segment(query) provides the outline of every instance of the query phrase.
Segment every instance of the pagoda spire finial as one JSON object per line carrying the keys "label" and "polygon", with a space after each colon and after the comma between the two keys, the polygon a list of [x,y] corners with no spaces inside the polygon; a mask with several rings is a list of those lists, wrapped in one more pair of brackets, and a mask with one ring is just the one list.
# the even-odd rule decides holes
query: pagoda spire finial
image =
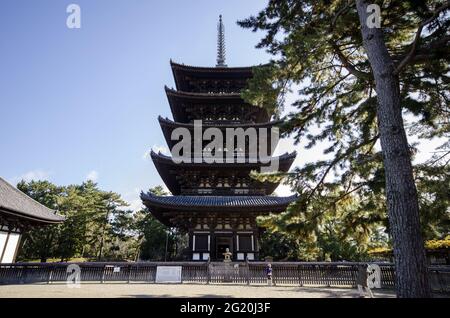
{"label": "pagoda spire finial", "polygon": [[224,30],[225,32],[224,26],[222,20],[222,15],[219,15],[219,21],[217,27],[218,31],[217,48],[217,62],[216,67],[226,67],[225,60],[225,37]]}

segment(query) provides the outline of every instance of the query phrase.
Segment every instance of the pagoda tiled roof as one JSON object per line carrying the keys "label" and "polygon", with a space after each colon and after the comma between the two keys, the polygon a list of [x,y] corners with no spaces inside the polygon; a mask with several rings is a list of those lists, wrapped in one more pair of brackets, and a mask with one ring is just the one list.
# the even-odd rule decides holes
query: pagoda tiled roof
{"label": "pagoda tiled roof", "polygon": [[295,195],[287,197],[265,196],[188,196],[184,195],[170,196],[158,196],[150,193],[141,193],[141,199],[150,212],[160,221],[167,226],[171,226],[184,227],[186,231],[188,228],[174,220],[179,219],[179,217],[186,219],[193,217],[215,213],[224,217],[227,213],[238,213],[241,215],[262,215],[272,213],[280,213],[285,211],[288,205],[296,201],[298,197]]}
{"label": "pagoda tiled roof", "polygon": [[184,77],[188,77],[191,79],[210,79],[233,80],[245,80],[251,78],[253,75],[253,66],[245,67],[205,67],[193,66],[181,64],[176,63],[171,60],[170,62],[175,83],[178,90],[183,90],[183,87],[186,87],[186,82]]}
{"label": "pagoda tiled roof", "polygon": [[174,90],[165,86],[166,95],[174,118],[177,121],[187,122],[187,114],[185,108],[189,107],[193,108],[198,107],[216,107],[217,105],[238,106],[246,109],[246,110],[256,114],[256,121],[261,122],[269,121],[271,117],[266,109],[246,103],[241,97],[240,93],[209,93],[187,92]]}
{"label": "pagoda tiled roof", "polygon": [[188,92],[176,90],[167,86],[165,86],[165,90],[167,95],[171,95],[182,98],[191,99],[199,99],[204,100],[205,98],[208,99],[215,101],[219,99],[235,99],[242,102],[241,94],[237,93],[210,93],[192,92]]}
{"label": "pagoda tiled roof", "polygon": [[214,66],[210,67],[206,66],[196,66],[188,65],[180,63],[177,63],[172,60],[170,60],[170,62],[172,70],[179,70],[189,72],[197,72],[220,73],[247,73],[251,75],[252,74],[252,70],[254,66],[236,67],[218,67]]}
{"label": "pagoda tiled roof", "polygon": [[[150,154],[152,159],[155,163],[158,162],[175,166],[207,166],[212,167],[216,166],[233,168],[238,167],[247,167],[251,169],[262,166],[266,160],[261,160],[257,162],[236,162],[230,163],[226,162],[220,163],[212,163],[204,162],[198,163],[194,162],[190,163],[175,163],[172,157],[165,155],[160,152],[156,152],[152,150]],[[279,160],[280,164],[285,163],[289,164],[288,170],[295,159],[297,154],[296,151],[289,153],[287,152],[279,156],[271,157],[272,160]],[[262,158],[265,159],[270,159],[268,158]],[[247,160],[249,158],[244,158]]]}
{"label": "pagoda tiled roof", "polygon": [[[271,147],[271,155],[276,148],[270,146],[271,138],[271,134],[269,129],[282,123],[281,119],[275,121],[266,122],[258,123],[243,123],[227,121],[202,122],[202,129],[203,131],[209,128],[217,128],[222,130],[226,134],[225,130],[228,128],[235,129],[241,128],[245,130],[251,128],[259,129],[260,128],[265,128],[269,130],[266,135],[267,139],[268,147]],[[186,128],[193,132],[194,130],[194,123],[187,123],[175,122],[167,118],[159,116],[158,118],[163,134],[170,149],[179,141],[171,139],[172,133],[176,128]],[[257,134],[260,132],[256,129]]]}
{"label": "pagoda tiled roof", "polygon": [[270,196],[192,196],[186,195],[164,196],[160,196],[150,193],[145,193],[141,192],[141,198],[148,207],[157,207],[165,209],[178,210],[194,210],[198,211],[201,208],[210,211],[219,208],[221,212],[225,208],[247,208],[252,207],[261,209],[262,207],[266,211],[271,211],[275,212],[282,211],[291,203],[297,200],[298,196],[294,195],[286,197]]}
{"label": "pagoda tiled roof", "polygon": [[[256,127],[254,128],[270,127],[278,125],[283,122],[280,120],[276,120],[272,121],[259,123],[244,123],[228,121],[224,121],[204,122],[203,121],[202,126],[206,128],[214,127],[221,128],[245,128]],[[170,126],[175,128],[180,127],[184,127],[190,129],[194,129],[194,123],[186,123],[176,122],[164,117],[160,116],[158,118],[161,126]]]}
{"label": "pagoda tiled roof", "polygon": [[[219,170],[223,173],[228,174],[233,174],[240,171],[248,176],[253,169],[259,171],[261,167],[270,165],[264,160],[257,162],[236,162],[230,163],[225,161],[223,162],[210,163],[206,162],[189,162],[175,163],[171,157],[152,151],[151,152],[151,157],[159,174],[171,192],[176,195],[181,194],[181,188],[179,176],[187,171],[202,171],[205,173],[209,173],[215,170]],[[296,152],[291,153],[286,153],[280,156],[274,157],[269,157],[272,159],[278,159],[279,164],[278,171],[283,172],[287,172],[290,168],[296,156]],[[278,182],[262,182],[260,187],[268,194],[272,193],[280,183]]]}

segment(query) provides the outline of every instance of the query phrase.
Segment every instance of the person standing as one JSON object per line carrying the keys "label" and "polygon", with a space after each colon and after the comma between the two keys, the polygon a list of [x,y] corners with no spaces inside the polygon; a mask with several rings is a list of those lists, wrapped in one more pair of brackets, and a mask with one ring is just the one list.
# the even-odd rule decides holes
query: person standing
{"label": "person standing", "polygon": [[272,266],[269,262],[266,267],[267,282],[270,287],[272,284],[272,272],[273,274]]}
{"label": "person standing", "polygon": [[365,264],[360,266],[359,266],[358,270],[357,281],[356,281],[359,294],[361,298],[365,298],[366,294],[367,293],[371,299],[372,298],[374,297],[372,292],[371,290],[368,286],[368,266],[369,265]]}

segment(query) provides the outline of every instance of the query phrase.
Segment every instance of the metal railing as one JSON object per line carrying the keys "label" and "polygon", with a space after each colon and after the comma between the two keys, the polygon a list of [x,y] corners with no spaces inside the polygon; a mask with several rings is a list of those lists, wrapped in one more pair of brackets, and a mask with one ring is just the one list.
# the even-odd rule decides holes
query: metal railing
{"label": "metal railing", "polygon": [[[194,283],[217,284],[223,283],[246,284],[267,284],[266,267],[266,262],[235,262],[229,263],[215,262],[85,262],[83,263],[24,263],[0,264],[0,284],[58,283],[67,281],[71,271],[68,272],[68,266],[72,264],[78,265],[80,269],[80,282],[123,282],[130,283],[137,282],[154,283],[156,279],[156,270],[158,266],[182,266],[181,282],[186,283]],[[274,285],[321,286],[356,286],[359,267],[367,263],[347,262],[272,262],[273,276],[272,281]],[[450,266],[430,266],[429,270],[431,283],[433,290],[441,292],[450,292]],[[393,263],[377,263],[381,271],[381,288],[394,288],[395,274]]]}

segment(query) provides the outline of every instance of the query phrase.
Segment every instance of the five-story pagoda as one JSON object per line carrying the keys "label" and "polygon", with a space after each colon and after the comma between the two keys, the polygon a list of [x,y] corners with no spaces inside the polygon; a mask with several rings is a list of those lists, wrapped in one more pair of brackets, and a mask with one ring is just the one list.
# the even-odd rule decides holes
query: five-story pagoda
{"label": "five-story pagoda", "polygon": [[[279,171],[287,172],[295,158],[295,153],[272,157],[275,146],[271,130],[279,122],[271,120],[271,116],[265,109],[248,104],[241,98],[240,93],[252,76],[252,67],[227,67],[225,63],[225,53],[223,25],[220,17],[218,28],[218,50],[216,67],[194,67],[170,62],[177,90],[166,88],[166,93],[173,117],[173,121],[159,116],[159,122],[172,154],[177,144],[177,131],[190,132],[192,148],[181,154],[191,160],[180,160],[151,151],[151,157],[161,177],[173,196],[158,196],[151,193],[142,193],[141,198],[151,213],[165,225],[181,229],[189,234],[189,260],[221,260],[227,247],[232,254],[232,259],[237,261],[258,259],[258,229],[255,218],[260,215],[283,212],[289,203],[295,201],[295,196],[281,197],[271,195],[279,183],[261,182],[250,177],[251,171],[259,171],[275,162]],[[208,138],[208,131],[224,135],[224,147],[210,149],[212,137]],[[250,138],[251,132],[256,133],[258,143]],[[214,154],[216,159],[219,152],[221,160],[209,160]],[[243,143],[239,143],[238,139],[243,132]],[[259,155],[263,147],[266,158]],[[225,141],[231,140],[232,148]],[[229,131],[234,132],[230,140]]]}

